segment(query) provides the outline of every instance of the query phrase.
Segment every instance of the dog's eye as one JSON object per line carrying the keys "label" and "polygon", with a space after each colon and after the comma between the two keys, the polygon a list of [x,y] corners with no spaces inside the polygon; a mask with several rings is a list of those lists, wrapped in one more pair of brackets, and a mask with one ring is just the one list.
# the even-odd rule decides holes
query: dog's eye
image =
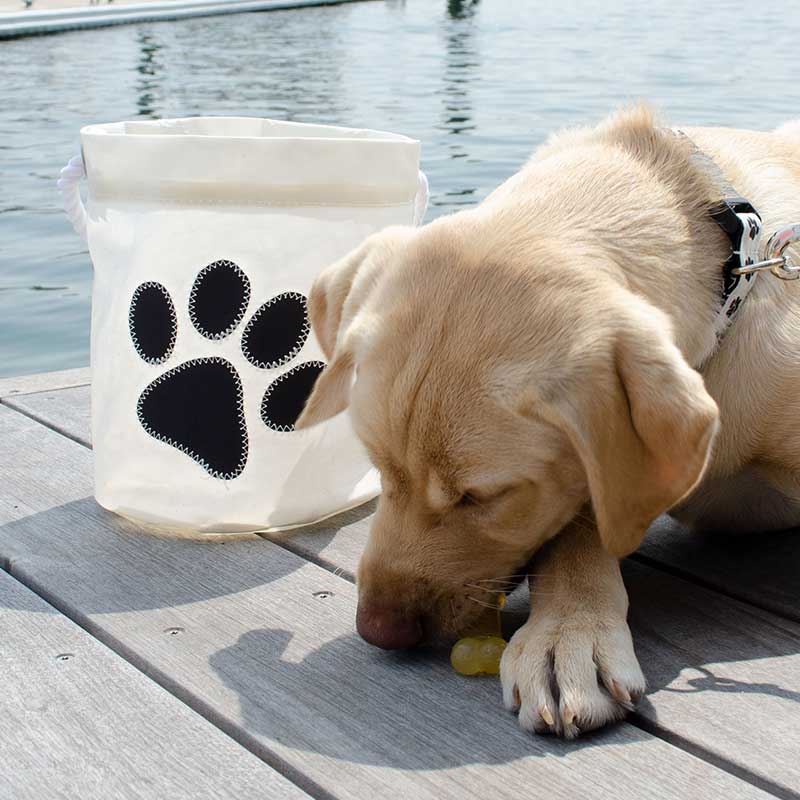
{"label": "dog's eye", "polygon": [[461,496],[456,503],[456,508],[486,508],[510,494],[514,490],[515,486],[505,486],[507,487],[494,488],[482,490],[465,491]]}

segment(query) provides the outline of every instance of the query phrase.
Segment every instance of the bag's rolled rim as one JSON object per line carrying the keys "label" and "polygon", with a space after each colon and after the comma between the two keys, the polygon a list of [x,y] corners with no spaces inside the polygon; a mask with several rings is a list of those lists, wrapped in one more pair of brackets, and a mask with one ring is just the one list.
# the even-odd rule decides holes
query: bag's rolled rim
{"label": "bag's rolled rim", "polygon": [[90,201],[138,201],[163,203],[286,206],[329,205],[339,206],[398,205],[413,202],[418,190],[420,141],[398,134],[372,130],[271,120],[257,117],[194,117],[153,121],[131,121],[84,126],[81,131],[82,148],[89,185]]}
{"label": "bag's rolled rim", "polygon": [[[132,120],[109,123],[99,123],[83,126],[80,130],[81,137],[88,136],[159,138],[168,136],[189,139],[236,141],[246,142],[256,140],[278,141],[283,140],[319,140],[334,141],[383,142],[419,144],[419,140],[400,134],[372,129],[365,129],[321,124],[274,120],[268,118],[250,117],[202,116],[143,121]],[[220,132],[204,132],[202,127],[250,126],[261,124],[267,132],[252,134],[228,134]],[[277,135],[270,130],[285,132],[285,135]]]}

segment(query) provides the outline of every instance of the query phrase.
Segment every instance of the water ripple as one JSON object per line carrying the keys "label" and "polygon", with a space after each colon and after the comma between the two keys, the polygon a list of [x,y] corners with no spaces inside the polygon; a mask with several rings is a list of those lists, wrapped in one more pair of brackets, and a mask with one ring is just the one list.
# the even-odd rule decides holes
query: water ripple
{"label": "water ripple", "polygon": [[592,122],[616,105],[637,97],[649,97],[678,122],[772,128],[800,108],[795,58],[760,59],[756,70],[740,55],[769,43],[770,53],[795,53],[800,39],[800,19],[791,0],[760,5],[757,15],[745,0],[721,0],[699,14],[693,0],[651,0],[644,14],[639,0],[563,0],[556,4],[500,0],[389,0],[373,3],[125,26],[3,42],[3,103],[0,107],[0,354],[0,375],[69,367],[87,363],[91,264],[60,212],[54,181],[60,167],[79,150],[78,131],[85,124],[126,119],[197,115],[250,115],[388,129],[419,138],[433,194],[429,219],[479,201],[520,165],[549,132],[563,125]]}

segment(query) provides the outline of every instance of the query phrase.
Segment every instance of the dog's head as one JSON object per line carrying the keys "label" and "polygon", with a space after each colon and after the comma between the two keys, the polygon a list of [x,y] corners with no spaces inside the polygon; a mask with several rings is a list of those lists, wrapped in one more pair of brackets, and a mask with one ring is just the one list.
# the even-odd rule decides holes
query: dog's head
{"label": "dog's head", "polygon": [[661,312],[620,286],[611,265],[567,263],[555,244],[542,241],[513,250],[494,249],[467,212],[458,223],[433,223],[420,230],[392,228],[374,236],[318,278],[309,300],[312,324],[329,360],[297,425],[311,426],[349,407],[355,429],[382,475],[383,491],[358,573],[359,597],[358,628],[364,638],[383,647],[408,647],[424,638],[456,635],[473,625],[546,541],[558,533],[589,501],[604,547],[619,557],[635,549],[652,521],[691,490],[702,474],[716,426],[718,412],[699,375],[689,367],[673,342],[669,321]]}

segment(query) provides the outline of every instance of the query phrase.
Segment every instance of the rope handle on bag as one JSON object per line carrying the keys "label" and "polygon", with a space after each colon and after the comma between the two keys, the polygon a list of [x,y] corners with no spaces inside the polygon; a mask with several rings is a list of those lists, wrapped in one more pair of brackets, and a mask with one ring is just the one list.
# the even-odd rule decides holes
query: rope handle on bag
{"label": "rope handle on bag", "polygon": [[80,192],[79,185],[80,181],[86,174],[82,157],[79,155],[72,158],[61,171],[57,186],[62,196],[62,205],[68,219],[79,236],[86,242],[87,213]]}
{"label": "rope handle on bag", "polygon": [[[79,236],[86,242],[87,213],[80,192],[79,185],[80,181],[86,174],[82,157],[79,155],[72,158],[61,171],[57,186],[62,196],[62,205],[68,219]],[[427,209],[429,200],[429,185],[426,175],[420,170],[418,174],[418,188],[414,203],[414,211],[413,224],[417,227],[421,222]]]}
{"label": "rope handle on bag", "polygon": [[418,177],[418,188],[414,203],[414,217],[413,222],[414,226],[418,226],[422,222],[428,206],[429,198],[429,184],[425,173],[420,170]]}

